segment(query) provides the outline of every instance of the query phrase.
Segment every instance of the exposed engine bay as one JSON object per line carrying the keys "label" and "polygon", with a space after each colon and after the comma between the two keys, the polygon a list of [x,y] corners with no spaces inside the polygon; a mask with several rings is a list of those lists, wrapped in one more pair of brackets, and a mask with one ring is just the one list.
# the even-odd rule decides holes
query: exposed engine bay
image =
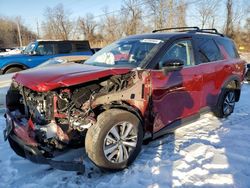
{"label": "exposed engine bay", "polygon": [[84,147],[84,139],[88,128],[96,122],[97,115],[103,111],[117,105],[121,105],[122,101],[135,100],[143,103],[144,91],[144,85],[140,75],[137,71],[122,75],[116,75],[96,81],[85,84],[73,86],[45,92],[37,92],[23,86],[15,82],[12,83],[11,88],[8,92],[6,100],[7,108],[13,113],[15,113],[15,117],[20,119],[25,119],[28,123],[30,131],[30,136],[34,138],[41,146],[42,149],[49,153],[55,150],[62,150],[69,146],[72,147]]}

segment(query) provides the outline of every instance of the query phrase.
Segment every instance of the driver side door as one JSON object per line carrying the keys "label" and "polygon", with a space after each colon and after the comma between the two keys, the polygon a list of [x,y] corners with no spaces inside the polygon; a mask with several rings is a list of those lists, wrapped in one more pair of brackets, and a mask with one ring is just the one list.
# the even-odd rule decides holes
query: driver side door
{"label": "driver side door", "polygon": [[[151,70],[152,86],[152,92],[153,112],[155,116],[153,127],[153,133],[157,132],[175,121],[189,116],[199,112],[201,100],[202,76],[201,72],[195,62],[192,38],[176,40],[166,51],[160,59],[158,63],[158,70]],[[171,62],[171,60],[181,60],[184,64],[182,69],[175,71],[164,73],[163,69],[166,68],[163,62]]]}
{"label": "driver side door", "polygon": [[36,54],[34,55],[30,55],[27,61],[27,66],[28,64],[29,68],[32,68],[37,66],[51,58],[55,57],[54,47],[53,43],[39,43],[37,47],[36,48]]}

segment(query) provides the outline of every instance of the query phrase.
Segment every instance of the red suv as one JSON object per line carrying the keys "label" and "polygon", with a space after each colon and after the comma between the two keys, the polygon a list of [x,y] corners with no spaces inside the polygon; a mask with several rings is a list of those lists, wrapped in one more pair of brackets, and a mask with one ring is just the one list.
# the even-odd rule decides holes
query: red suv
{"label": "red suv", "polygon": [[199,118],[199,114],[205,110],[211,110],[220,118],[226,117],[233,112],[235,104],[240,99],[241,85],[245,71],[245,62],[240,59],[233,41],[219,33],[214,29],[203,30],[195,28],[177,28],[182,32],[163,33],[158,30],[151,34],[144,34],[127,37],[117,41],[99,51],[83,64],[68,64],[40,69],[24,71],[15,75],[10,89],[7,94],[6,102],[7,106],[6,118],[7,126],[4,132],[5,138],[9,140],[10,145],[17,154],[34,162],[52,164],[52,158],[66,151],[70,148],[85,148],[87,155],[96,166],[109,170],[119,170],[125,168],[134,161],[140,151],[144,139],[152,139],[173,131],[184,123]]}

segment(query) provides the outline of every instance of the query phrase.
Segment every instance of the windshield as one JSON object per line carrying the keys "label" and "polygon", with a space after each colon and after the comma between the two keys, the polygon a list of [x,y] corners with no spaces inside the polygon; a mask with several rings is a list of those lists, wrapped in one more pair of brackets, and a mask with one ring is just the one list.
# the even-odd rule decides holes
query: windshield
{"label": "windshield", "polygon": [[36,44],[34,43],[30,43],[25,49],[23,53],[26,54],[30,54],[33,50],[34,52],[35,48]]}
{"label": "windshield", "polygon": [[163,42],[162,40],[152,39],[130,39],[132,40],[120,41],[116,42],[106,47],[99,51],[84,63],[88,65],[115,67],[140,67],[141,62],[145,59],[146,59],[150,52],[155,48],[161,43]]}

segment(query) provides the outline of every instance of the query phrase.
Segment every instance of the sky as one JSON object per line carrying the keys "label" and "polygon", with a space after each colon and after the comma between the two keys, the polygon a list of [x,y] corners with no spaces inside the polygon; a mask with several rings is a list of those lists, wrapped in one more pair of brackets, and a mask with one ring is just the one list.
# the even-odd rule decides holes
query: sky
{"label": "sky", "polygon": [[[40,23],[44,20],[44,12],[47,7],[53,7],[62,2],[66,10],[70,10],[72,14],[72,18],[78,18],[79,16],[83,16],[87,13],[91,13],[95,16],[102,15],[104,8],[108,8],[108,12],[116,11],[120,9],[123,0],[63,0],[38,0],[40,1],[32,0],[0,0],[0,16],[7,16],[13,18],[17,16],[21,16],[23,21],[26,26],[35,32],[37,32],[37,22]],[[198,18],[195,12],[195,3],[188,5],[187,16],[186,21],[188,26],[196,26]],[[220,21],[216,27],[222,27],[225,21],[226,10],[225,7],[225,0],[222,0],[219,7],[219,14],[218,16]],[[234,0],[235,5],[242,4],[250,7],[250,0]],[[188,2],[195,2],[195,0],[191,0]]]}
{"label": "sky", "polygon": [[40,24],[44,18],[44,10],[48,7],[53,7],[60,3],[62,3],[66,9],[70,10],[72,14],[72,18],[75,17],[83,16],[87,13],[91,13],[95,15],[99,15],[103,14],[103,9],[107,6],[109,11],[117,10],[121,7],[122,0],[65,0],[38,0],[40,1],[34,0],[0,0],[0,15],[5,16],[12,17],[21,16],[26,26],[27,26],[33,30],[36,31],[37,20]]}

